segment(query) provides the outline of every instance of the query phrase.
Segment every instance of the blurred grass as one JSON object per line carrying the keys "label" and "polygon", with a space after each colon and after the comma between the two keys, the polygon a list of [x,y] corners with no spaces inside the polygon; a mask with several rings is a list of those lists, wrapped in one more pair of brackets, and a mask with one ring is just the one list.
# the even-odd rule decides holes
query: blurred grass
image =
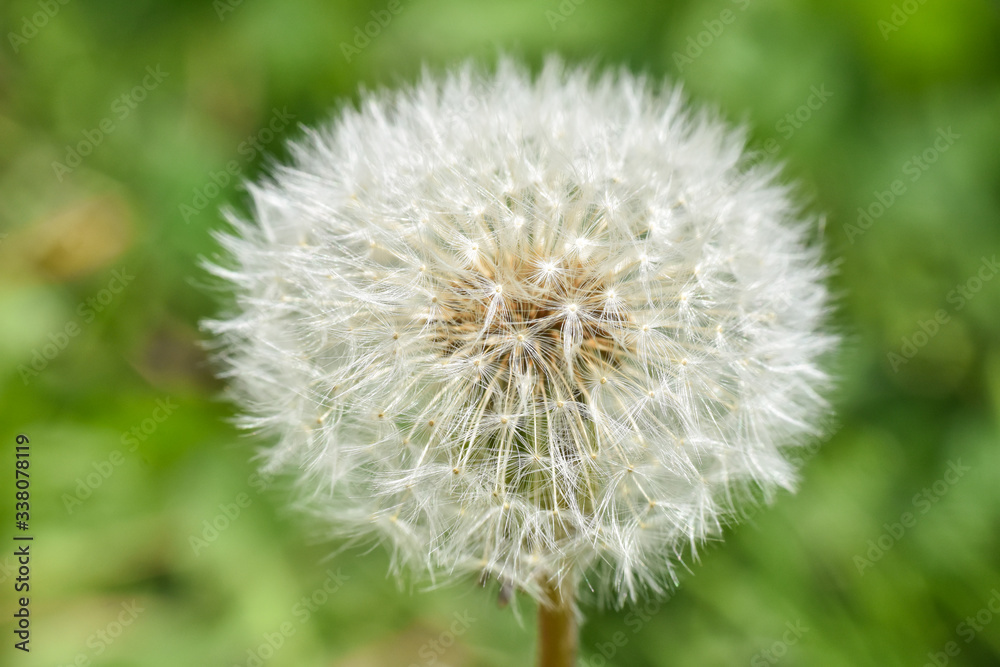
{"label": "blurred grass", "polygon": [[[918,3],[805,1],[676,3],[401,1],[401,11],[349,62],[342,46],[387,2],[234,2],[219,18],[216,2],[47,2],[13,0],[0,9],[0,290],[0,438],[12,446],[16,432],[32,437],[33,639],[30,656],[3,645],[4,664],[47,665],[246,665],[288,628],[266,665],[530,665],[533,637],[530,604],[523,609],[525,627],[477,587],[411,592],[386,579],[386,554],[335,550],[309,522],[287,509],[281,482],[261,491],[249,459],[256,444],[234,431],[198,342],[197,322],[216,308],[196,262],[216,251],[209,236],[223,204],[246,204],[235,178],[214,194],[209,185],[231,160],[250,179],[286,155],[281,141],[326,118],[359,88],[411,80],[424,62],[436,68],[471,55],[488,60],[509,49],[535,64],[549,51],[681,80],[692,96],[749,125],[754,148],[772,145],[814,210],[827,213],[824,236],[842,297],[837,322],[850,341],[839,362],[839,429],[806,466],[800,494],[783,497],[705,552],[670,600],[646,610],[590,611],[583,634],[587,665],[923,665],[954,640],[961,665],[1000,665],[1000,618],[968,636],[962,626],[1000,586],[1000,280],[986,282],[960,307],[948,297],[1000,249],[1000,2],[972,0]],[[52,165],[108,118],[114,127],[70,173],[60,175]],[[890,359],[941,308],[950,320],[896,371]],[[904,169],[948,127],[960,137],[914,182]],[[907,188],[860,236],[848,228],[899,178]],[[296,116],[262,152],[239,149],[271,121],[277,108]],[[971,469],[924,511],[915,496],[941,479],[955,460]],[[190,541],[242,497],[249,503],[196,555]],[[905,511],[917,522],[859,574],[858,561],[890,533]],[[149,66],[168,74],[125,114],[116,100],[142,82]],[[100,638],[132,600],[144,610],[109,644]],[[13,613],[12,556],[0,556],[3,615]],[[463,612],[476,619],[446,651],[432,649]],[[322,604],[300,606],[338,572],[346,578]],[[110,287],[114,270],[135,276],[120,292],[88,305]],[[817,108],[802,112],[815,85],[833,93]],[[901,5],[917,8],[891,32],[882,31]],[[99,482],[78,505],[65,501],[90,479]],[[3,500],[3,539],[8,541],[13,508]],[[716,36],[707,32],[726,9],[733,17]],[[177,407],[157,423],[157,400]],[[688,63],[690,40],[707,42]],[[184,214],[202,195],[202,211]],[[797,111],[809,119],[789,126]],[[3,499],[13,490],[4,474]]]}

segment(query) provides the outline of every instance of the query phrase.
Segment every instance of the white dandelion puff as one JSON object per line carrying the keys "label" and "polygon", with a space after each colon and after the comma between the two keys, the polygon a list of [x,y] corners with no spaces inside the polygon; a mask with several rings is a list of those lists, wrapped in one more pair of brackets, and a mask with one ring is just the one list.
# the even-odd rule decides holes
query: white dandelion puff
{"label": "white dandelion puff", "polygon": [[599,74],[549,61],[536,78],[506,59],[490,74],[468,65],[442,76],[426,74],[413,88],[364,94],[361,104],[292,144],[292,162],[250,189],[255,204],[250,221],[230,215],[233,231],[219,236],[230,260],[208,268],[232,285],[237,301],[232,316],[205,323],[219,341],[221,362],[245,415],[243,425],[276,439],[267,462],[300,475],[315,507],[341,535],[380,538],[391,547],[397,566],[425,572],[437,583],[474,572],[541,599],[552,582],[571,588],[583,575],[604,599],[617,602],[672,585],[677,564],[732,518],[736,504],[794,486],[795,472],[786,451],[818,434],[828,412],[821,360],[837,342],[824,328],[829,299],[819,249],[807,241],[811,228],[772,169],[744,158],[744,137],[707,113],[688,110],[677,89],[659,89],[625,72]]}

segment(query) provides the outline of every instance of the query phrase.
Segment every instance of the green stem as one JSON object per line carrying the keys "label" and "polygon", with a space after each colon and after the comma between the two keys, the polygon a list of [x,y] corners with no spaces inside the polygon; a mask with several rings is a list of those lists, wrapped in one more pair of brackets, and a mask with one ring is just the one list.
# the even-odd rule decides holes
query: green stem
{"label": "green stem", "polygon": [[576,663],[578,644],[578,628],[574,607],[573,592],[550,583],[545,583],[545,598],[538,608],[538,667],[573,667]]}

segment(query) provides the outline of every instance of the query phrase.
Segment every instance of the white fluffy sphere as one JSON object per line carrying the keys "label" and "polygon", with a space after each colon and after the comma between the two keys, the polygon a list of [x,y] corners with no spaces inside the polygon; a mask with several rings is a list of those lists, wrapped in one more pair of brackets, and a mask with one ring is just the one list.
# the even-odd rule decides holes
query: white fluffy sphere
{"label": "white fluffy sphere", "polygon": [[235,289],[236,305],[230,316],[206,324],[219,339],[219,356],[245,414],[241,423],[278,441],[267,453],[268,470],[289,469],[299,475],[311,504],[342,536],[382,538],[398,564],[425,572],[437,581],[465,573],[484,573],[537,597],[543,581],[572,582],[585,572],[593,588],[616,602],[668,584],[681,557],[718,531],[737,506],[795,482],[787,449],[815,436],[828,409],[821,395],[829,381],[819,362],[836,339],[822,330],[828,306],[826,272],[804,221],[771,167],[749,163],[742,135],[706,113],[689,111],[677,89],[658,90],[624,71],[597,75],[550,60],[536,78],[508,60],[488,74],[468,65],[441,76],[426,75],[413,88],[365,94],[360,104],[291,146],[293,161],[250,189],[255,205],[251,221],[231,216],[234,233],[219,236],[231,259],[209,267]]}

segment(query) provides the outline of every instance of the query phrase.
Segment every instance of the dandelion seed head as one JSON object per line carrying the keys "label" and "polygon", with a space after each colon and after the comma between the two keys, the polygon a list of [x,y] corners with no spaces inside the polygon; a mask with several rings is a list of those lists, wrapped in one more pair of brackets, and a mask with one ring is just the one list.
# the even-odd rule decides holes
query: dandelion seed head
{"label": "dandelion seed head", "polygon": [[266,452],[267,468],[295,471],[316,510],[340,536],[380,538],[391,550],[396,568],[423,571],[436,583],[469,573],[485,574],[537,597],[541,578],[572,579],[582,573],[605,599],[617,602],[670,585],[679,562],[729,521],[738,505],[795,485],[795,471],[785,452],[819,434],[828,408],[822,394],[830,381],[819,363],[837,341],[823,329],[829,303],[820,251],[808,242],[809,224],[769,166],[748,164],[741,134],[705,112],[690,110],[677,89],[655,87],[625,72],[596,73],[550,60],[535,78],[507,59],[489,74],[469,64],[398,91],[367,93],[359,105],[291,145],[292,161],[249,189],[254,205],[248,220],[231,214],[232,232],[218,235],[231,260],[208,268],[231,284],[237,298],[232,313],[205,325],[219,340],[219,359],[243,412],[242,425],[276,441]]}

